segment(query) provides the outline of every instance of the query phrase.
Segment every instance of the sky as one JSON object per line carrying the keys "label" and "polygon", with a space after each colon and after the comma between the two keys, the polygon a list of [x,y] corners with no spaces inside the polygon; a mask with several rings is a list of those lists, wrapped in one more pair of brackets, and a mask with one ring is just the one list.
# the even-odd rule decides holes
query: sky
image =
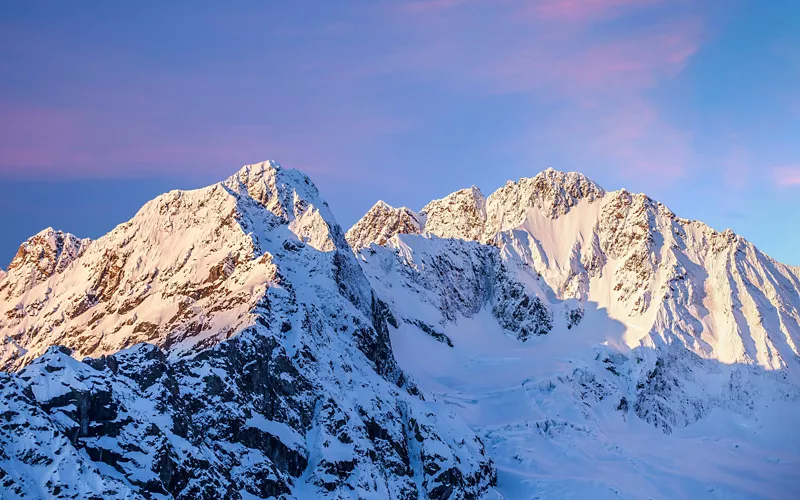
{"label": "sky", "polygon": [[800,4],[795,0],[467,0],[234,2],[112,2],[0,1],[0,267],[5,268],[22,241],[48,226],[95,239],[129,218],[148,200],[167,190],[195,188],[225,179],[243,165],[268,159],[308,172],[346,229],[379,200],[416,209],[457,189],[476,185],[487,195],[508,181],[532,176],[548,167],[584,173],[609,190],[623,188],[658,199],[682,217],[702,220],[718,230],[731,228],[780,261],[800,266]]}

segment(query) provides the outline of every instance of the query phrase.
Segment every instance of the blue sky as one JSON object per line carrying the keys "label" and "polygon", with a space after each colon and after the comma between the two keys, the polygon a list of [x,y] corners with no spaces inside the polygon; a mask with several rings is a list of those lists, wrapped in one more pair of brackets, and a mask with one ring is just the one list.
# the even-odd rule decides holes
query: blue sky
{"label": "blue sky", "polygon": [[225,2],[43,2],[35,0],[0,4],[0,215],[0,265],[5,268],[22,240],[48,226],[95,238],[131,216],[146,201],[169,189],[199,187],[225,178],[243,164],[270,158],[310,173],[345,228],[357,220],[377,199],[417,209],[430,200],[474,183],[488,194],[509,179],[532,176],[547,167],[584,172],[609,190],[622,187],[651,195],[684,217],[701,220],[720,230],[730,227],[782,262],[800,264],[800,2],[728,0],[450,0],[311,2]]}

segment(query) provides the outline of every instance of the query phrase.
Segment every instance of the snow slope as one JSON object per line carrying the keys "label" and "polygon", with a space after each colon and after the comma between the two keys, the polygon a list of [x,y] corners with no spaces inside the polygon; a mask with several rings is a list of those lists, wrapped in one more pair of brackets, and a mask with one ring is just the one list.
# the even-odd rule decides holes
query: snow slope
{"label": "snow slope", "polygon": [[[509,183],[485,199],[474,187],[430,203],[416,216],[420,229],[390,236],[390,228],[367,215],[357,225],[363,240],[351,240],[367,277],[396,320],[390,334],[399,364],[446,409],[455,409],[481,435],[499,469],[497,493],[512,498],[792,498],[800,483],[795,472],[800,460],[798,361],[800,284],[794,271],[758,251],[752,244],[729,231],[720,233],[701,223],[682,219],[651,198],[622,191],[607,192],[581,174],[548,170],[533,178]],[[538,318],[532,335],[521,335],[515,318]],[[516,305],[541,303],[544,313],[515,310]],[[384,241],[363,241],[371,225]]]}

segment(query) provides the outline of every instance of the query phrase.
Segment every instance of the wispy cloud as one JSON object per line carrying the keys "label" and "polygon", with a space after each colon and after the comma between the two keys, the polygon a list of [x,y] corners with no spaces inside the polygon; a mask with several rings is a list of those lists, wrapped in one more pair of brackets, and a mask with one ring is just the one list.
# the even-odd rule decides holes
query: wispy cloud
{"label": "wispy cloud", "polygon": [[81,112],[70,110],[4,105],[0,102],[0,152],[0,175],[8,177],[28,177],[55,176],[68,178],[137,176],[159,174],[167,171],[173,174],[202,174],[216,171],[227,172],[236,167],[231,161],[254,162],[269,159],[288,161],[287,166],[302,167],[306,172],[339,177],[356,176],[359,171],[336,169],[336,161],[325,161],[325,158],[341,158],[350,137],[361,137],[365,142],[405,129],[403,120],[363,111],[353,121],[337,122],[340,117],[317,114],[318,121],[305,125],[277,123],[269,120],[255,124],[215,123],[199,123],[194,126],[177,125],[172,121],[159,123],[144,116],[118,121],[109,120],[107,115],[91,109]]}
{"label": "wispy cloud", "polygon": [[553,21],[586,22],[612,18],[630,11],[645,7],[649,4],[656,4],[663,0],[539,0],[528,3],[529,10],[540,19]]}
{"label": "wispy cloud", "polygon": [[772,178],[774,183],[779,187],[784,188],[800,186],[800,166],[782,166],[780,167],[776,167],[772,169]]}
{"label": "wispy cloud", "polygon": [[[230,162],[231,158],[261,159],[266,155],[308,166],[331,164],[325,171],[343,174],[345,169],[334,167],[360,155],[354,150],[373,147],[375,140],[424,126],[428,116],[398,112],[418,94],[429,95],[445,87],[478,100],[485,96],[508,96],[524,107],[548,108],[546,113],[531,114],[530,122],[509,133],[518,135],[522,156],[532,151],[561,151],[576,162],[599,159],[616,164],[623,173],[673,179],[682,175],[691,153],[692,132],[671,122],[652,93],[684,70],[702,42],[705,25],[695,12],[674,8],[669,0],[419,0],[408,2],[385,2],[342,13],[317,25],[291,24],[292,28],[277,28],[265,39],[280,38],[270,46],[259,33],[261,17],[236,15],[234,22],[216,17],[207,19],[230,45],[214,44],[201,58],[182,54],[172,66],[167,58],[108,46],[101,58],[95,50],[67,66],[58,60],[44,74],[89,75],[58,88],[72,108],[61,108],[47,104],[3,106],[0,171],[10,175],[25,170],[76,175],[126,175],[137,172],[158,172],[165,165],[190,171]],[[53,45],[44,31],[34,48]],[[43,57],[20,53],[13,57],[39,62]],[[156,60],[152,66],[142,65],[146,55]]]}
{"label": "wispy cloud", "polygon": [[[535,131],[528,131],[526,140],[532,148],[560,149],[578,159],[599,158],[618,165],[621,172],[630,175],[656,175],[668,181],[682,176],[691,155],[692,131],[683,129],[670,121],[652,95],[653,91],[680,74],[700,47],[704,34],[703,19],[693,12],[664,10],[669,2],[661,0],[545,0],[530,2],[508,0],[496,3],[447,1],[424,2],[426,7],[404,13],[412,18],[400,18],[415,39],[401,53],[403,58],[393,63],[407,69],[424,68],[428,75],[464,88],[494,93],[527,95],[531,102],[550,104],[552,108],[547,116],[537,117]],[[608,30],[608,22],[620,23],[630,15],[651,15],[642,22],[623,24]],[[547,137],[544,141],[531,140],[530,136]],[[496,27],[487,33],[486,26]]]}

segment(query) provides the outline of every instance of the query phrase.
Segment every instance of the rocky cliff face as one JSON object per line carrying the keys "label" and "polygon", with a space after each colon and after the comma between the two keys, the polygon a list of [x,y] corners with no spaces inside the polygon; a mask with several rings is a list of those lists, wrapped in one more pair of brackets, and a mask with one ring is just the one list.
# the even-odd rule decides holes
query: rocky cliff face
{"label": "rocky cliff face", "polygon": [[[3,454],[0,458],[3,497],[14,498],[309,498],[313,497],[416,498],[473,498],[490,488],[496,474],[479,438],[450,414],[432,411],[419,389],[396,364],[389,337],[385,304],[375,295],[328,208],[309,179],[301,173],[267,162],[245,167],[224,182],[197,191],[172,191],[146,204],[135,217],[96,241],[77,245],[69,235],[26,243],[3,281],[1,332],[4,337],[3,366],[13,373],[3,374]],[[42,272],[30,279],[33,267]]]}
{"label": "rocky cliff face", "polygon": [[420,212],[424,219],[424,231],[433,235],[445,238],[456,237],[467,240],[480,240],[486,218],[486,199],[478,188],[474,187],[458,191],[442,199],[433,201],[426,205]]}
{"label": "rocky cliff face", "polygon": [[355,224],[345,235],[349,243],[355,248],[360,248],[368,245],[373,242],[383,246],[389,238],[397,234],[417,234],[421,233],[420,215],[405,207],[394,208],[382,201],[378,201],[370,210],[360,222]]}
{"label": "rocky cliff face", "polygon": [[[523,341],[535,335],[546,335],[553,327],[553,312],[539,296],[542,292],[537,278],[503,259],[498,248],[460,239],[433,239],[417,235],[396,235],[382,247],[373,244],[358,251],[362,266],[379,295],[385,298],[394,316],[407,323],[419,325],[431,320],[435,324],[457,321],[461,317],[471,318],[485,309],[491,310],[493,316],[507,331]],[[526,287],[520,273],[524,274],[532,285]]]}

